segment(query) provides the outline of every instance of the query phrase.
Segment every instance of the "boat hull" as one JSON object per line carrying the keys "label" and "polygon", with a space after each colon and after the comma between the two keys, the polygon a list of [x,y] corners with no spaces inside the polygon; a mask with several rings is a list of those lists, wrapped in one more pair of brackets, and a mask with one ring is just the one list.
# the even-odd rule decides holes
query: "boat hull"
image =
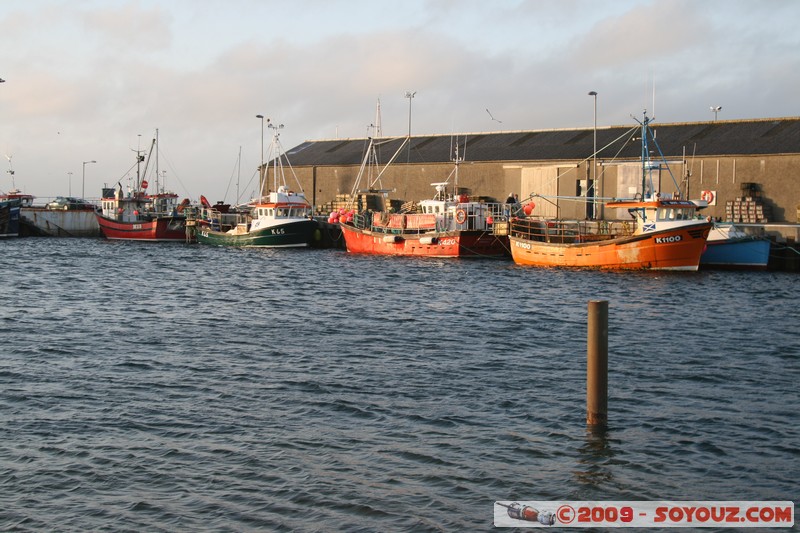
{"label": "boat hull", "polygon": [[11,199],[13,200],[8,200],[0,201],[0,238],[11,238],[19,236],[20,218],[20,201]]}
{"label": "boat hull", "polygon": [[398,234],[379,232],[356,228],[348,224],[340,224],[346,246],[348,252],[377,255],[440,257],[500,257],[508,255],[508,242],[507,237],[495,236],[491,232],[474,230],[414,234],[402,233]]}
{"label": "boat hull", "polygon": [[318,227],[316,221],[309,219],[304,219],[277,225],[251,232],[238,234],[216,231],[206,228],[198,228],[196,238],[198,243],[203,244],[221,246],[252,247],[307,247],[312,243],[315,231]]}
{"label": "boat hull", "polygon": [[546,267],[568,267],[619,270],[679,270],[694,271],[698,270],[701,256],[705,247],[706,238],[711,227],[710,222],[695,225],[649,233],[615,238],[597,242],[562,243],[554,242],[542,242],[510,235],[511,252],[514,262],[520,265]]}
{"label": "boat hull", "polygon": [[95,213],[91,210],[54,210],[43,208],[32,207],[22,209],[21,215],[25,222],[34,228],[30,230],[38,235],[62,237],[101,237],[102,235]]}
{"label": "boat hull", "polygon": [[708,240],[706,249],[701,256],[700,263],[701,267],[728,269],[759,270],[767,270],[770,252],[770,242],[763,239],[742,239],[740,240],[715,242]]}
{"label": "boat hull", "polygon": [[186,219],[181,216],[156,217],[152,219],[133,222],[123,222],[114,220],[97,213],[95,213],[100,230],[107,239],[114,240],[163,241],[177,241],[184,242],[191,239],[186,230]]}

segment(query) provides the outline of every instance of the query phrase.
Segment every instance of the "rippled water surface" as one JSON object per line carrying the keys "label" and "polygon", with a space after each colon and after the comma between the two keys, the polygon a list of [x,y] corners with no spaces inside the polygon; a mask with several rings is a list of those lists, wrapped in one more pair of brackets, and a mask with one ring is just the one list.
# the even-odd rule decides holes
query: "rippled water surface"
{"label": "rippled water surface", "polygon": [[[356,256],[333,250],[237,250],[194,245],[122,243],[87,239],[22,239],[2,242],[0,337],[0,530],[114,531],[490,531],[495,500],[797,500],[800,475],[800,334],[800,287],[797,274],[705,272],[687,274],[619,273],[527,269],[506,261],[429,260]],[[586,303],[594,299],[609,300],[609,431],[601,436],[588,434],[585,425]]]}

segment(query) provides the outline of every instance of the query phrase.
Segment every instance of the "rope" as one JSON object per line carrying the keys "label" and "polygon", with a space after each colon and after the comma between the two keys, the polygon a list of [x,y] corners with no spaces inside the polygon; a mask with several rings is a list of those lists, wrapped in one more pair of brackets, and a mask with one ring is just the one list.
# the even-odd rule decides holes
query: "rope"
{"label": "rope", "polygon": [[[579,162],[577,166],[590,160],[597,154],[610,147],[628,135],[628,140],[623,144],[617,152],[611,159],[612,162],[618,157],[620,153],[635,135],[635,134],[639,129],[638,125],[625,132],[621,135]],[[549,181],[548,184],[561,178],[564,174],[557,176]],[[584,199],[583,202],[588,201]]]}

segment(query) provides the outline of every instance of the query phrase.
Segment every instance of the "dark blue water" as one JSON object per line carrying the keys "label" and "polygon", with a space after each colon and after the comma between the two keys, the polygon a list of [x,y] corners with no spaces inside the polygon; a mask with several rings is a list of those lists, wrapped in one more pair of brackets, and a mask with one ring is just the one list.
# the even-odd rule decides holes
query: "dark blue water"
{"label": "dark blue water", "polygon": [[[100,240],[24,239],[3,242],[0,330],[0,530],[117,531],[490,531],[495,500],[797,500],[800,475],[800,285],[796,274],[704,272],[686,274],[620,273],[528,269],[503,261],[428,260],[355,256],[332,250],[235,250],[194,245],[118,243]],[[602,437],[586,433],[585,421],[586,304],[593,299],[609,300],[610,429]]]}

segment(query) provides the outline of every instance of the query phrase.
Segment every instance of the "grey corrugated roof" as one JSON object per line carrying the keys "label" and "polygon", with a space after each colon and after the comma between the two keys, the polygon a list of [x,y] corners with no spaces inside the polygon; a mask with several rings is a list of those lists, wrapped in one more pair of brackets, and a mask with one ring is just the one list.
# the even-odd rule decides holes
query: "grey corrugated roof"
{"label": "grey corrugated roof", "polygon": [[[579,161],[590,157],[593,150],[593,128],[446,135],[412,136],[410,152],[405,149],[397,159],[397,163],[441,163],[450,161],[452,144],[458,140],[462,147],[462,155],[468,161],[541,161],[562,160]],[[681,157],[685,151],[687,156],[714,156],[792,154],[800,153],[800,117],[687,123],[652,124],[658,144],[666,158]],[[369,139],[317,140],[306,141],[286,152],[293,166],[340,166],[360,164]],[[597,127],[597,148],[602,148],[621,136],[632,130],[637,139],[627,143],[620,141],[601,151],[597,158],[639,158],[641,150],[637,125],[625,126]],[[386,139],[386,143],[380,146],[379,160],[383,163],[389,160],[404,139]],[[466,140],[466,154],[462,146]]]}

